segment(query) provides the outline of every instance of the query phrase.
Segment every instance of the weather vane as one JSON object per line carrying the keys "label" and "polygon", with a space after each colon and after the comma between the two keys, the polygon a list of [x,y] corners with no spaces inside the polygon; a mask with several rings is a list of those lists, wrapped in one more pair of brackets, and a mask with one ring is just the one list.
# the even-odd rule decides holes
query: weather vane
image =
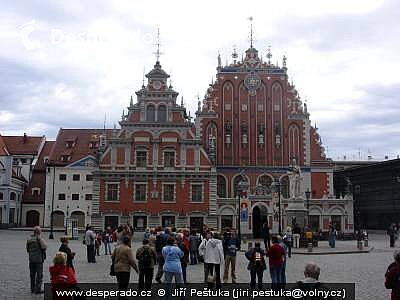
{"label": "weather vane", "polygon": [[250,22],[250,48],[253,48],[253,25],[252,27],[253,18],[251,15],[248,19]]}

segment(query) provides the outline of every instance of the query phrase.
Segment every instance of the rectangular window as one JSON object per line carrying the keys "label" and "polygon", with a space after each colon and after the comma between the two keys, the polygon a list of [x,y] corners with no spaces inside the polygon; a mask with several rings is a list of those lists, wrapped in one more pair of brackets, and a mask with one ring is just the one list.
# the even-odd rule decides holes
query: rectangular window
{"label": "rectangular window", "polygon": [[65,174],[59,174],[59,180],[62,181],[66,181],[67,175]]}
{"label": "rectangular window", "polygon": [[73,181],[79,181],[80,179],[80,174],[73,174]]}
{"label": "rectangular window", "polygon": [[118,184],[108,184],[107,187],[107,197],[106,201],[118,201]]}
{"label": "rectangular window", "polygon": [[87,174],[86,177],[86,181],[93,181],[93,175],[91,174]]}
{"label": "rectangular window", "polygon": [[87,201],[91,201],[92,199],[92,194],[85,194],[85,200]]}
{"label": "rectangular window", "polygon": [[77,201],[79,200],[79,194],[72,194],[72,200]]}
{"label": "rectangular window", "polygon": [[192,187],[192,194],[191,196],[192,202],[201,202],[203,201],[202,196],[202,185],[200,184],[193,184]]}
{"label": "rectangular window", "polygon": [[134,200],[137,201],[146,201],[146,184],[135,184],[135,196]]}
{"label": "rectangular window", "polygon": [[175,217],[173,216],[162,216],[162,227],[174,227],[175,225]]}
{"label": "rectangular window", "polygon": [[58,200],[65,200],[66,198],[65,194],[58,194]]}
{"label": "rectangular window", "polygon": [[175,185],[173,184],[164,184],[163,187],[163,201],[166,202],[173,202],[175,201],[174,194],[174,189]]}
{"label": "rectangular window", "polygon": [[145,151],[137,151],[136,154],[136,166],[139,167],[146,167],[147,165],[147,152]]}
{"label": "rectangular window", "polygon": [[175,165],[175,152],[173,151],[165,151],[164,154],[164,167],[174,167]]}

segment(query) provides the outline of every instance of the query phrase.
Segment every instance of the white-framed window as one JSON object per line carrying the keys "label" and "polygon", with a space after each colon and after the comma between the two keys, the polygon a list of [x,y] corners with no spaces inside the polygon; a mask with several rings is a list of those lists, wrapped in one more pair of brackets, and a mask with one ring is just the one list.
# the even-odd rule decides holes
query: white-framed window
{"label": "white-framed window", "polygon": [[134,188],[135,189],[134,194],[134,201],[143,202],[147,201],[147,184],[145,183],[135,183]]}
{"label": "white-framed window", "polygon": [[119,201],[119,184],[117,183],[107,183],[106,186],[106,197],[105,201]]}
{"label": "white-framed window", "polygon": [[199,183],[195,183],[191,184],[191,189],[190,196],[191,202],[203,202],[203,184]]}
{"label": "white-framed window", "polygon": [[67,177],[67,174],[59,174],[59,181],[66,181]]}
{"label": "white-framed window", "polygon": [[59,193],[58,196],[58,200],[62,200],[60,201],[66,200],[66,196],[65,193]]}
{"label": "white-framed window", "polygon": [[140,167],[144,168],[147,167],[147,151],[145,150],[137,150],[136,153],[136,167]]}
{"label": "white-framed window", "polygon": [[165,167],[175,167],[175,151],[173,150],[166,150],[163,152],[164,166]]}
{"label": "white-framed window", "polygon": [[175,197],[175,184],[173,183],[165,183],[163,184],[162,195],[162,202],[176,202]]}
{"label": "white-framed window", "polygon": [[80,196],[78,195],[80,194],[77,194],[73,193],[72,196],[72,200],[77,201],[78,201]]}
{"label": "white-framed window", "polygon": [[73,181],[80,181],[80,174],[73,174]]}

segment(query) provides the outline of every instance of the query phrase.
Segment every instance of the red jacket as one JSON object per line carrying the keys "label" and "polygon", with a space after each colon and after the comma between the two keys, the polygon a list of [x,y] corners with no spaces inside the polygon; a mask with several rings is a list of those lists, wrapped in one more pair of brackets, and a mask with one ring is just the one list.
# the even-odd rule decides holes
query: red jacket
{"label": "red jacket", "polygon": [[57,297],[56,292],[57,291],[67,290],[71,290],[77,283],[74,270],[70,267],[66,265],[55,265],[49,267],[50,277],[52,286],[53,294],[53,299],[72,299],[72,297],[66,297],[68,296],[61,297]]}
{"label": "red jacket", "polygon": [[385,287],[388,289],[392,289],[391,296],[391,300],[400,300],[400,277],[399,279],[400,273],[400,263],[393,263],[389,266],[385,275]]}
{"label": "red jacket", "polygon": [[285,251],[283,247],[277,243],[274,243],[268,250],[266,256],[270,257],[269,258],[269,264],[270,266],[274,266],[279,265],[283,263],[283,256],[285,255]]}

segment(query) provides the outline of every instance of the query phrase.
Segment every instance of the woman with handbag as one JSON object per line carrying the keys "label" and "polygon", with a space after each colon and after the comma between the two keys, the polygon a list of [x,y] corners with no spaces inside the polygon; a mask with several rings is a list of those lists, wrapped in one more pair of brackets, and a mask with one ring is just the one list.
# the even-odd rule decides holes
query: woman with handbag
{"label": "woman with handbag", "polygon": [[115,272],[117,279],[119,290],[127,290],[129,284],[130,274],[130,270],[131,266],[138,274],[138,267],[136,262],[133,256],[132,250],[129,246],[131,240],[127,237],[123,237],[121,245],[117,246],[114,250],[112,254],[112,258]]}

